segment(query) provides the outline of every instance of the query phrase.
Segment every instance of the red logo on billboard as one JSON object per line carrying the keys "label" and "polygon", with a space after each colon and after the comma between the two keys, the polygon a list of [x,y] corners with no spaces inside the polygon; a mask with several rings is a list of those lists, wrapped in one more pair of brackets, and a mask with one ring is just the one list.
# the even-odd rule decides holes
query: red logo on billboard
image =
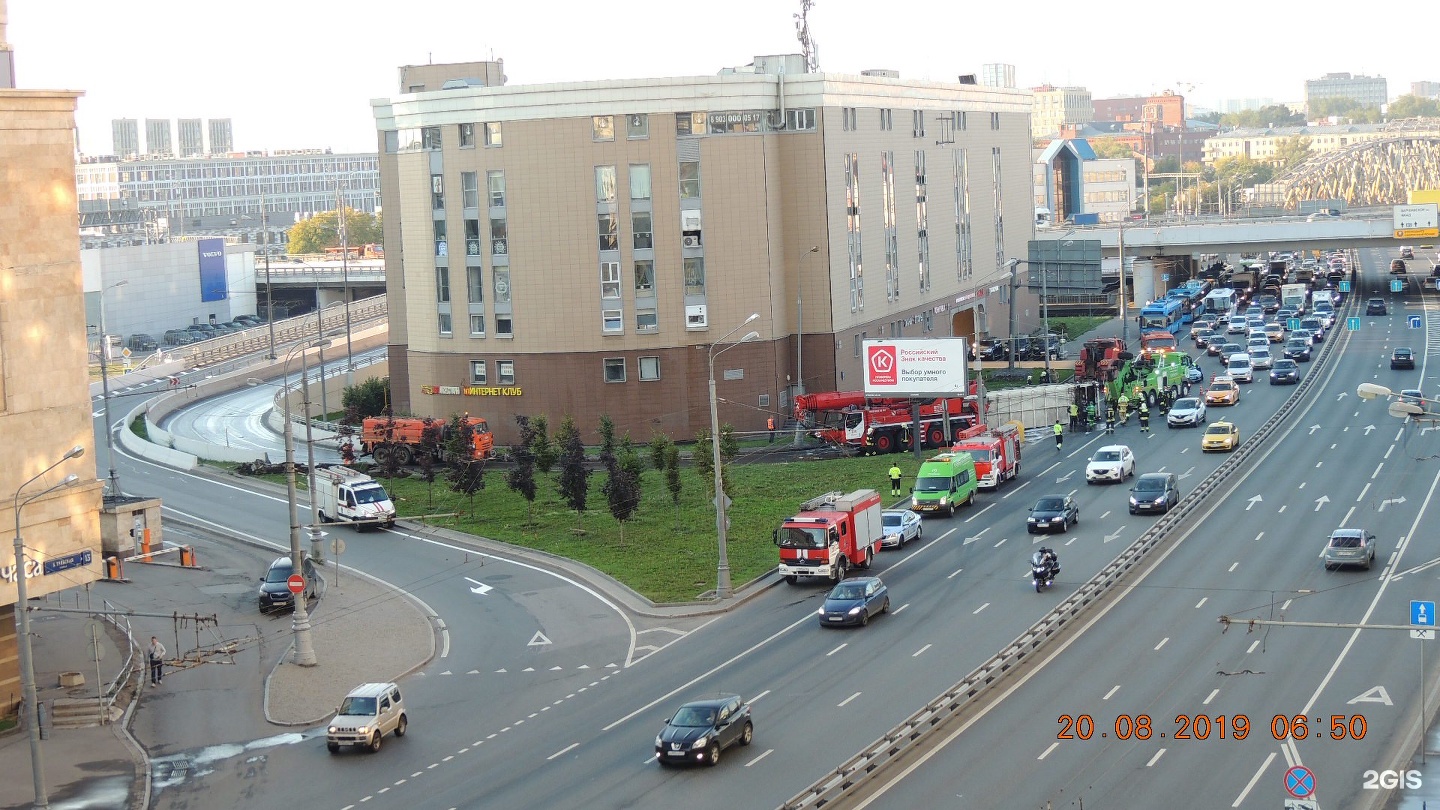
{"label": "red logo on billboard", "polygon": [[895,346],[879,345],[867,347],[867,362],[869,377],[869,382],[871,386],[899,385],[898,374],[897,352]]}

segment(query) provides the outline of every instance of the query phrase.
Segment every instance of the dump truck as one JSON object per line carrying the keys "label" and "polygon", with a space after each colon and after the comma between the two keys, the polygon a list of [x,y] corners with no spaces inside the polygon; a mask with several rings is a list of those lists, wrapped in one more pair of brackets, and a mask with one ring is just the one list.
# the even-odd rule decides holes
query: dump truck
{"label": "dump truck", "polygon": [[314,489],[310,496],[315,500],[321,522],[349,523],[359,530],[377,526],[387,528],[395,526],[396,511],[390,496],[379,482],[353,469],[338,465],[317,465],[313,471]]}
{"label": "dump truck", "polygon": [[1009,422],[980,435],[959,440],[952,445],[952,452],[967,452],[974,460],[978,486],[982,489],[996,489],[1001,484],[1018,476],[1021,464],[1021,449],[1024,441],[1023,426],[1018,422]]}
{"label": "dump truck", "polygon": [[[413,463],[422,452],[431,452],[436,461],[446,461],[446,444],[452,429],[448,422],[437,420],[433,422],[439,429],[438,441],[433,448],[426,448],[424,439],[425,419],[406,417],[401,418],[367,417],[363,421],[359,440],[363,455],[372,455],[377,463],[384,464],[392,455],[402,467]],[[488,459],[494,452],[494,440],[485,419],[479,417],[465,416],[472,432],[470,457],[474,460]]]}
{"label": "dump truck", "polygon": [[785,519],[774,533],[774,541],[779,548],[779,572],[789,584],[795,584],[800,577],[821,578],[836,582],[844,579],[849,569],[855,567],[866,569],[880,550],[884,534],[881,496],[873,489],[864,489],[845,494],[839,491],[828,492],[803,502],[795,516]]}

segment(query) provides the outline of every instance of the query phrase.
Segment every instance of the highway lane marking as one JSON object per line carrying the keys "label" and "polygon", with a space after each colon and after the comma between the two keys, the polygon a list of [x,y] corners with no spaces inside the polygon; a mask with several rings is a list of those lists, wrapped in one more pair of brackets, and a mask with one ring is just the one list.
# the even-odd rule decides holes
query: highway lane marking
{"label": "highway lane marking", "polygon": [[444,622],[437,614],[435,618],[436,623],[439,628],[441,633],[442,643],[440,658],[443,659],[447,657],[450,649],[450,636],[447,625]]}
{"label": "highway lane marking", "polygon": [[843,707],[845,706],[855,699],[859,697],[862,693],[857,691],[849,697],[837,704],[837,707]]}
{"label": "highway lane marking", "polygon": [[1037,758],[1037,760],[1043,760],[1059,745],[1059,741],[1054,742],[1041,753]]}
{"label": "highway lane marking", "polygon": [[1293,599],[1287,599],[1281,606],[1281,610],[1288,610],[1288,609],[1293,601]]}
{"label": "highway lane marking", "polygon": [[[1073,543],[1074,543],[1077,538],[1073,537],[1069,538],[1064,545],[1068,546]],[[1035,542],[1039,542],[1038,540]]]}
{"label": "highway lane marking", "polygon": [[1238,566],[1238,560],[1230,566],[1227,572],[1234,572]]}
{"label": "highway lane marking", "polygon": [[897,614],[905,609],[909,607],[910,603],[906,603],[893,610],[893,614]]}
{"label": "highway lane marking", "polygon": [[1392,452],[1396,448],[1393,444],[1388,447],[1384,456],[1382,457],[1387,460],[1388,460]]}
{"label": "highway lane marking", "polygon": [[1159,650],[1169,641],[1169,637],[1165,637],[1153,648],[1155,652]]}
{"label": "highway lane marking", "polygon": [[967,523],[973,521],[995,506],[996,504],[992,502],[968,518],[963,522]]}
{"label": "highway lane marking", "polygon": [[1121,687],[1118,683],[1102,697],[1102,700],[1107,700],[1115,694]]}
{"label": "highway lane marking", "polygon": [[1203,606],[1208,599],[1208,597],[1203,597],[1195,606],[1196,610]]}
{"label": "highway lane marking", "polygon": [[839,645],[827,653],[826,652],[826,657],[832,656],[848,646],[848,642],[844,642]]}
{"label": "highway lane marking", "polygon": [[1252,642],[1252,643],[1246,651],[1247,654],[1255,652],[1253,651],[1262,643],[1258,639]]}
{"label": "highway lane marking", "polygon": [[987,608],[991,604],[990,602],[986,602],[972,612],[972,615],[975,615]]}
{"label": "highway lane marking", "polygon": [[932,647],[932,644],[928,643],[922,647],[914,653],[912,654],[912,658],[920,656],[922,654]]}
{"label": "highway lane marking", "polygon": [[1218,694],[1219,689],[1217,688],[1212,690],[1212,691],[1203,702],[1202,705],[1209,705],[1212,701]]}
{"label": "highway lane marking", "polygon": [[952,579],[963,571],[965,569],[961,568],[955,571],[947,576],[947,579]]}
{"label": "highway lane marking", "polygon": [[1099,519],[1103,520],[1111,514],[1111,510],[1108,510],[1101,514]]}
{"label": "highway lane marking", "polygon": [[1254,542],[1259,542],[1266,532],[1262,531],[1256,535]]}
{"label": "highway lane marking", "polygon": [[1357,502],[1363,501],[1366,494],[1370,486],[1370,482],[1367,482],[1362,489],[1357,497]]}
{"label": "highway lane marking", "polygon": [[1157,762],[1167,749],[1163,748],[1160,748],[1147,763],[1146,767],[1152,767]]}
{"label": "highway lane marking", "polygon": [[994,548],[998,548],[1006,542],[1009,538],[1003,538],[995,544]]}
{"label": "highway lane marking", "polygon": [[771,693],[772,690],[766,689],[753,697],[747,702],[753,704]]}
{"label": "highway lane marking", "polygon": [[561,756],[578,747],[580,743],[576,742],[547,757],[547,761],[553,760]]}
{"label": "highway lane marking", "polygon": [[1283,513],[1287,506],[1282,504],[1278,510],[1277,509],[1277,514],[1279,513]]}
{"label": "highway lane marking", "polygon": [[1340,524],[1342,527],[1346,525],[1356,509],[1353,505],[1347,512],[1345,516],[1342,520]]}
{"label": "highway lane marking", "polygon": [[1379,474],[1384,465],[1383,461],[1379,463],[1370,477],[1371,481],[1378,477]]}
{"label": "highway lane marking", "polygon": [[768,749],[757,756],[750,761],[746,763],[744,767],[749,767],[759,762],[773,752],[774,749]]}

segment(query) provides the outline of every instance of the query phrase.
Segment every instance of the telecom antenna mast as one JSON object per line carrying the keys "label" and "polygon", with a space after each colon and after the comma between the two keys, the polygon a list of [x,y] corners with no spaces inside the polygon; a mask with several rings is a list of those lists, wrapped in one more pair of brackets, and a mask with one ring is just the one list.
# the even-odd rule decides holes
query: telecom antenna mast
{"label": "telecom antenna mast", "polygon": [[813,8],[815,0],[801,0],[801,12],[792,16],[796,19],[797,37],[802,46],[802,52],[807,72],[819,73],[818,48],[818,43],[812,38],[808,23],[808,13]]}

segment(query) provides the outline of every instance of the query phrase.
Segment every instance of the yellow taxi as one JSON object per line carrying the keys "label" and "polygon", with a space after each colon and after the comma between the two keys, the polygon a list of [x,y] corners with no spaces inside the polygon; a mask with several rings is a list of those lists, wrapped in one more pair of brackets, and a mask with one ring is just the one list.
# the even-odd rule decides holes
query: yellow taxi
{"label": "yellow taxi", "polygon": [[1238,428],[1235,424],[1224,421],[1220,421],[1209,424],[1202,438],[1202,452],[1219,451],[1232,451],[1238,447],[1240,440]]}
{"label": "yellow taxi", "polygon": [[1233,378],[1227,375],[1221,375],[1213,378],[1210,385],[1205,393],[1205,401],[1207,405],[1236,405],[1240,397],[1240,390]]}
{"label": "yellow taxi", "polygon": [[1286,336],[1286,332],[1284,326],[1276,322],[1269,322],[1263,328],[1267,339],[1272,343],[1284,343]]}

